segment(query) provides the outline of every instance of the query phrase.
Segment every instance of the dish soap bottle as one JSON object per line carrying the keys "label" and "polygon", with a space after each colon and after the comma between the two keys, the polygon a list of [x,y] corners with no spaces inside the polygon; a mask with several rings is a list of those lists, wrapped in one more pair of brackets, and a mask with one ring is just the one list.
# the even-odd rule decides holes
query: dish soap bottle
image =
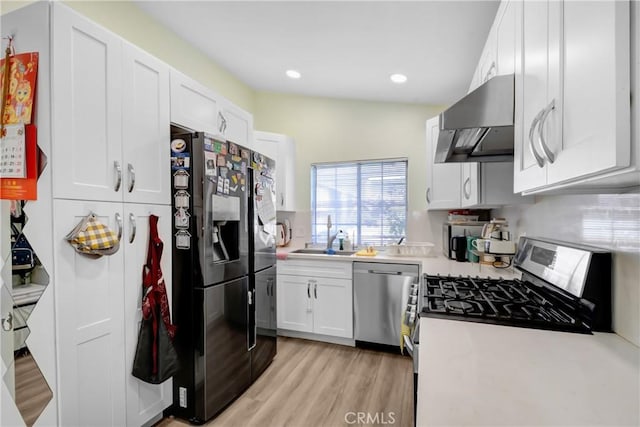
{"label": "dish soap bottle", "polygon": [[343,231],[341,230],[340,229],[337,235],[337,236],[339,243],[339,250],[345,250],[344,247],[344,243],[345,235]]}

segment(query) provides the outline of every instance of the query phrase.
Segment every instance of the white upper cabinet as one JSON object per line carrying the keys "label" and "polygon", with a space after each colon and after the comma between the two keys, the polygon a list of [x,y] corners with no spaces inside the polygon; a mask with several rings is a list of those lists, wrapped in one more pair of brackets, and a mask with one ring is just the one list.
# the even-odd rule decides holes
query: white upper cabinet
{"label": "white upper cabinet", "polygon": [[256,131],[254,134],[254,145],[253,149],[275,160],[276,162],[276,209],[279,211],[296,211],[295,197],[296,185],[296,145],[294,140],[290,136],[275,133]]}
{"label": "white upper cabinet", "polygon": [[177,71],[172,69],[170,73],[171,98],[170,109],[171,122],[195,131],[202,131],[217,136],[221,136],[219,128],[223,124],[218,115],[220,99],[220,96],[210,89],[192,79]]}
{"label": "white upper cabinet", "polygon": [[516,52],[516,17],[518,6],[516,1],[510,0],[502,2],[496,17],[495,25],[496,27],[496,75],[504,75],[515,73]]}
{"label": "white upper cabinet", "polygon": [[121,92],[122,68],[122,44],[119,38],[66,7],[54,3],[52,34],[52,121],[53,143],[52,152],[54,197],[58,198],[115,201],[122,201],[122,96]]}
{"label": "white upper cabinet", "polygon": [[631,146],[630,135],[630,21],[629,2],[550,1],[546,2],[524,2],[519,5],[522,9],[516,20],[520,59],[516,64],[516,117],[514,154],[515,168],[514,186],[516,191],[537,191],[564,185],[629,166]]}
{"label": "white upper cabinet", "polygon": [[219,104],[220,108],[217,117],[218,133],[222,135],[227,140],[246,147],[252,149],[254,148],[253,137],[253,116],[224,98],[221,98]]}
{"label": "white upper cabinet", "polygon": [[461,163],[435,163],[434,161],[439,131],[439,115],[426,121],[426,145],[427,159],[426,164],[427,178],[426,199],[427,209],[452,209],[460,207],[461,199]]}
{"label": "white upper cabinet", "polygon": [[169,172],[170,156],[168,146],[170,135],[169,66],[134,46],[124,43],[124,67],[123,94],[123,188],[125,202],[164,204],[170,204],[170,191]]}
{"label": "white upper cabinet", "polygon": [[52,77],[53,175],[54,197],[62,199],[90,200],[170,204],[170,195],[167,168],[163,167],[169,165],[169,69],[167,65],[127,43],[68,8],[53,6],[53,70]]}

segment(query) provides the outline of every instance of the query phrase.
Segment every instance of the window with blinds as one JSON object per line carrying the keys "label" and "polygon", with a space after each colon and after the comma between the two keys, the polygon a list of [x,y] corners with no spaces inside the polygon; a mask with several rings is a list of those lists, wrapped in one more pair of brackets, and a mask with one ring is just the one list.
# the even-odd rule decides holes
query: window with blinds
{"label": "window with blinds", "polygon": [[355,244],[369,246],[380,246],[395,242],[405,234],[407,213],[407,159],[321,164],[312,165],[311,190],[312,218],[312,236],[314,243],[327,243],[327,216],[331,215],[332,228],[330,230],[332,236],[340,230],[348,234]]}

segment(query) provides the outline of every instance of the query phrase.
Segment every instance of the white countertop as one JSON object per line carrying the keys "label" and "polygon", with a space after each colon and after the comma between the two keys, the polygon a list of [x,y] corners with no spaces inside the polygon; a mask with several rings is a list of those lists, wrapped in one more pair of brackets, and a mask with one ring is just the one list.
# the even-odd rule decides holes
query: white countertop
{"label": "white countertop", "polygon": [[589,335],[513,327],[471,322],[422,317],[420,328],[420,345],[417,426],[519,425],[538,426],[640,425],[640,349],[614,333],[597,333]]}
{"label": "white countertop", "polygon": [[459,262],[447,258],[439,252],[433,256],[427,257],[419,257],[397,256],[388,255],[383,251],[378,252],[377,256],[360,256],[352,255],[348,256],[338,255],[316,254],[307,254],[291,253],[299,247],[284,247],[277,250],[278,255],[283,258],[286,253],[286,259],[306,259],[327,260],[347,262],[372,262],[421,264],[423,273],[434,275],[438,274],[445,275],[479,276],[496,278],[501,277],[508,279],[519,278],[520,274],[517,270],[510,268],[504,269],[500,269],[485,265],[481,265],[477,263],[463,262]]}

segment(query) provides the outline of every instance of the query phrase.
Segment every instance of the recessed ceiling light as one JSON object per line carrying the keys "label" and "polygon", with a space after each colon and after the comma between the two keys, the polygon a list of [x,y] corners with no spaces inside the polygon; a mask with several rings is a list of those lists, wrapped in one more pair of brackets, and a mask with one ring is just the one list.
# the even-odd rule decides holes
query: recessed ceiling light
{"label": "recessed ceiling light", "polygon": [[391,81],[397,84],[401,84],[406,82],[408,77],[403,74],[392,74],[390,77]]}
{"label": "recessed ceiling light", "polygon": [[298,79],[301,77],[301,73],[300,72],[296,70],[291,69],[286,71],[286,75],[290,78],[294,79]]}

